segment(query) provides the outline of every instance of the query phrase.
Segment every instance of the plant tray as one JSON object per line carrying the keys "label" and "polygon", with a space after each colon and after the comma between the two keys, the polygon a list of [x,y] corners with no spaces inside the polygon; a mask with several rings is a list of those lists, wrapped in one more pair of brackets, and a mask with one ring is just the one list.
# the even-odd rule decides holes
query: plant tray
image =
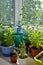
{"label": "plant tray", "polygon": [[36,65],[43,65],[43,62],[39,59],[37,58],[39,58],[43,55],[43,51],[42,50],[39,54],[34,57],[35,62],[36,60]]}

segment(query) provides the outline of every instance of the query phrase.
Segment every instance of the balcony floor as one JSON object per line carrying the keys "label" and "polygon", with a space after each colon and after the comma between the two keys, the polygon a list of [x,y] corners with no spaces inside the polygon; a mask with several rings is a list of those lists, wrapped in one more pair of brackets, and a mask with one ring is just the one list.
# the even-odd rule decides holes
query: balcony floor
{"label": "balcony floor", "polygon": [[[10,57],[5,57],[2,54],[0,50],[0,65],[18,65],[18,64],[12,63],[10,62]],[[34,61],[33,59],[29,57],[29,59],[30,59]],[[29,63],[32,63],[29,61]],[[20,64],[19,64],[20,65]],[[30,65],[30,64],[29,64]]]}

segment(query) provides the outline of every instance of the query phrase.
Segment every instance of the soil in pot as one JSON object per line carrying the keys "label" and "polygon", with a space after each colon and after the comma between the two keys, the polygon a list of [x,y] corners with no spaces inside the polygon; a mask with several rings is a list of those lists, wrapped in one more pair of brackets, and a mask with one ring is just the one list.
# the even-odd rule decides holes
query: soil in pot
{"label": "soil in pot", "polygon": [[17,61],[17,55],[15,53],[11,53],[10,55],[10,59],[12,63],[16,63]]}

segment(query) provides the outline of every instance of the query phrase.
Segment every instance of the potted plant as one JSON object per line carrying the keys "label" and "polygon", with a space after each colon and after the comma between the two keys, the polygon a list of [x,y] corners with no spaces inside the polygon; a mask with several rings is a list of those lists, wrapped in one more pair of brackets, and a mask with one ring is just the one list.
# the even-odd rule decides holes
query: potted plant
{"label": "potted plant", "polygon": [[10,55],[10,59],[12,63],[17,63],[18,57],[18,48],[15,47]]}
{"label": "potted plant", "polygon": [[17,61],[17,57],[16,53],[11,53],[10,55],[10,59],[12,63],[16,63]]}
{"label": "potted plant", "polygon": [[36,63],[36,65],[43,65],[43,52],[42,50],[39,54],[34,57],[34,59]]}
{"label": "potted plant", "polygon": [[42,30],[32,30],[29,35],[28,35],[31,42],[31,44],[30,48],[32,57],[36,56],[42,49],[40,45],[41,45],[42,39],[41,40],[42,36],[42,32],[43,34]]}
{"label": "potted plant", "polygon": [[28,54],[26,52],[26,48],[25,43],[26,42],[22,41],[19,46],[20,54],[19,52],[19,57],[18,61],[19,59],[19,64],[21,65],[25,65],[26,59],[28,58]]}
{"label": "potted plant", "polygon": [[2,42],[1,46],[2,52],[4,56],[9,56],[12,51],[12,48],[15,46],[14,41],[14,32],[13,28],[9,27],[8,28],[2,31],[2,34],[1,39],[2,37],[1,42]]}

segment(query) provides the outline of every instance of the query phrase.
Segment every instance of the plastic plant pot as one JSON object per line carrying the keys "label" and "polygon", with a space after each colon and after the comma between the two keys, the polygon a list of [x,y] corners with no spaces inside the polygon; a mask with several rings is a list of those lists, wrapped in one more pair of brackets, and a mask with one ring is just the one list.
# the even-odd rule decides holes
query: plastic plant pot
{"label": "plastic plant pot", "polygon": [[36,65],[43,65],[43,62],[39,59],[38,59],[43,53],[43,52],[42,50],[39,54],[34,57],[34,59],[36,63]]}
{"label": "plastic plant pot", "polygon": [[39,49],[35,49],[31,47],[31,54],[33,58],[40,52],[43,50]]}
{"label": "plastic plant pot", "polygon": [[7,57],[11,55],[9,54],[12,53],[12,49],[14,48],[15,44],[14,45],[6,47],[2,46],[0,46],[2,50],[2,54]]}
{"label": "plastic plant pot", "polygon": [[17,61],[17,55],[15,53],[11,53],[10,55],[10,59],[12,63],[16,63]]}

